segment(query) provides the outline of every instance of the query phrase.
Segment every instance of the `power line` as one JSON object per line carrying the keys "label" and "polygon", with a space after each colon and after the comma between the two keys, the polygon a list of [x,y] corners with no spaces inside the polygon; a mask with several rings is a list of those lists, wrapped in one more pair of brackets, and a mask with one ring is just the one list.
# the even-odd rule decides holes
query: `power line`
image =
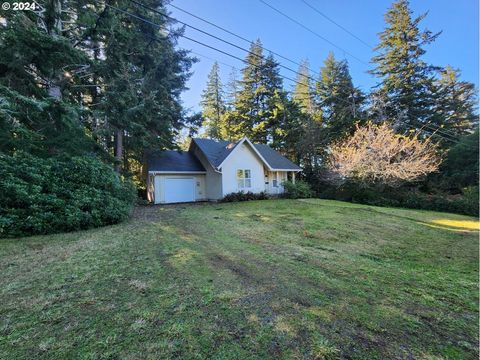
{"label": "power line", "polygon": [[[230,42],[220,38],[205,31],[178,20],[156,9],[147,6],[135,0],[128,0],[142,7],[178,22],[193,29],[205,34],[230,45],[255,56],[261,58],[261,56]],[[170,4],[173,7],[191,16],[217,28],[242,40],[246,42],[251,43],[249,40],[231,31],[202,18],[177,6]],[[304,77],[314,82],[318,81],[310,76],[308,76],[300,73],[288,67],[278,63],[280,67],[282,67],[296,74],[297,76]],[[271,50],[265,48],[265,50],[269,51],[274,54],[298,65],[300,64],[282,56]],[[288,16],[264,1],[260,0],[264,4],[279,12],[283,15],[288,17]],[[301,84],[297,81],[284,77],[288,80],[295,82],[297,84]],[[341,25],[337,24],[332,19],[328,19],[337,25],[341,27]],[[297,22],[302,27],[306,28],[304,25]],[[337,46],[335,44],[331,43],[333,46]],[[318,13],[322,13],[316,9]],[[297,20],[290,19],[295,22]],[[341,47],[340,50],[345,51]],[[323,13],[322,16],[326,16]],[[438,129],[434,131],[439,131]],[[307,30],[311,30],[307,28]]]}
{"label": "power line", "polygon": [[[328,42],[333,46],[343,51],[347,54],[361,62],[367,65],[369,65],[363,61],[352,54],[347,52],[347,51],[333,43],[319,34],[298,21],[294,19],[280,10],[263,0],[258,0],[270,8],[303,28],[313,34]],[[339,24],[334,21],[334,20],[329,18],[318,10],[314,8],[309,4],[303,0],[302,1],[313,9],[318,13],[325,17],[330,21],[341,28],[346,31],[353,36],[372,49],[372,47],[364,42],[359,38],[355,35]],[[446,135],[453,136],[446,131],[444,132],[440,127],[434,130],[435,131]],[[301,75],[309,79],[313,79],[310,77],[305,75]],[[317,81],[314,78],[313,81]]]}
{"label": "power line", "polygon": [[[212,34],[197,27],[191,25],[185,22],[181,21],[162,12],[156,9],[150,7],[135,0],[129,0],[129,1],[155,13],[159,14],[179,23],[194,30],[199,32],[210,37],[236,48],[260,59],[264,58],[259,55],[254,53],[247,49],[224,39],[218,36]],[[279,66],[293,73],[298,74],[298,72],[291,68],[280,63],[278,63]]]}
{"label": "power line", "polygon": [[[225,32],[241,40],[250,44],[253,42],[247,39],[246,38],[231,31],[214,23],[192,13],[173,4],[168,5],[172,7],[197,19],[216,28]],[[264,50],[269,52],[276,56],[292,63],[298,66],[302,66],[303,64],[291,59],[276,52],[272,50],[262,46]],[[315,74],[319,75],[319,72],[316,71],[307,67],[308,70]]]}
{"label": "power line", "polygon": [[[247,64],[251,65],[257,68],[261,68],[258,65],[250,63],[247,61],[237,56],[222,50],[210,45],[189,37],[180,33],[179,36],[193,42],[218,52],[235,59]],[[161,25],[153,22],[149,20],[124,10],[120,9],[108,4],[105,5],[115,10],[124,14],[132,17],[156,27],[166,29]],[[280,77],[298,84],[300,83],[293,79],[284,75],[279,74]],[[134,0],[129,0],[134,2]],[[250,53],[247,49],[246,51]]]}
{"label": "power line", "polygon": [[320,15],[341,29],[356,39],[364,45],[370,49],[374,50],[374,47],[369,44],[350,31],[340,24],[338,23],[328,16],[306,1],[305,0],[301,0],[303,3]]}
{"label": "power line", "polygon": [[338,49],[342,51],[346,54],[363,64],[368,65],[370,65],[369,64],[351,53],[324,37],[317,32],[306,26],[304,24],[297,20],[291,17],[277,8],[267,2],[263,0],[258,0],[262,3],[267,6],[271,9],[280,14],[284,17],[288,19],[309,32],[328,43]]}
{"label": "power line", "polygon": [[[179,34],[179,36],[203,46],[211,49],[228,56],[247,64],[251,65],[258,68],[258,65],[250,63],[246,60],[210,45],[189,37],[185,35]],[[105,5],[109,7],[128,16],[132,17],[138,20],[156,27],[165,29],[165,27],[159,24],[153,22],[149,20],[121,9],[115,7],[108,4]],[[297,81],[288,77],[279,74],[279,76],[283,78],[291,81],[298,84],[302,84]],[[397,121],[406,125],[413,128],[413,125],[407,123],[398,119]],[[437,135],[446,140],[457,142],[452,139]],[[341,99],[337,99],[350,106],[353,105]],[[160,39],[148,37],[153,40],[160,41]],[[418,131],[425,131],[422,129],[418,129],[414,128]],[[422,124],[423,127],[428,125]],[[430,135],[434,135],[428,131]],[[131,0],[129,0],[135,2],[137,1]]]}
{"label": "power line", "polygon": [[196,55],[212,61],[216,62],[220,64],[231,68],[232,69],[236,69],[238,68],[230,64],[222,62],[216,59],[205,55],[195,51],[191,50],[190,51],[190,52]]}

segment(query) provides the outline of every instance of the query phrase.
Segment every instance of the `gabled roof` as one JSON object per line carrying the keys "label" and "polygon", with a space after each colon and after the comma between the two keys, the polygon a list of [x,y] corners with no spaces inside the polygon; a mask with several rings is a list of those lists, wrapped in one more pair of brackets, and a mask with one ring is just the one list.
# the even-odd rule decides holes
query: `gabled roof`
{"label": "gabled roof", "polygon": [[192,140],[204,154],[211,165],[217,170],[237,146],[242,143],[246,142],[252,145],[253,149],[270,170],[278,170],[301,171],[301,168],[279,153],[271,148],[267,145],[259,144],[252,144],[248,138],[244,138],[236,142],[221,141],[217,141],[209,139],[194,138]]}
{"label": "gabled roof", "polygon": [[155,151],[148,154],[146,159],[147,163],[147,171],[170,172],[205,172],[205,169],[198,159],[192,153],[183,151],[170,151]]}
{"label": "gabled roof", "polygon": [[268,163],[273,170],[277,169],[278,170],[289,170],[291,171],[296,170],[301,171],[302,169],[287,158],[283,156],[276,151],[271,148],[267,145],[261,144],[253,144],[257,150]]}
{"label": "gabled roof", "polygon": [[207,159],[214,168],[217,168],[230,153],[236,145],[236,143],[225,141],[217,141],[209,139],[199,138],[193,138],[192,141],[196,144],[206,157]]}

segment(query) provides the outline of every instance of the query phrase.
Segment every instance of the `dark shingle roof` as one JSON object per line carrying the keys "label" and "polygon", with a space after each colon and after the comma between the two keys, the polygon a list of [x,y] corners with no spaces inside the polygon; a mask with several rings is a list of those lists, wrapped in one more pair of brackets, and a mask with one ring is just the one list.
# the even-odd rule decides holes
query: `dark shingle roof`
{"label": "dark shingle roof", "polygon": [[236,143],[225,141],[217,141],[209,139],[198,138],[194,138],[193,140],[207,158],[210,163],[216,168],[220,165],[223,161],[233,149],[236,145]]}
{"label": "dark shingle roof", "polygon": [[147,155],[147,165],[148,171],[170,171],[174,172],[191,171],[205,171],[205,169],[197,158],[192,154],[188,152],[182,151],[156,151]]}
{"label": "dark shingle roof", "polygon": [[261,155],[273,169],[292,170],[302,170],[299,166],[295,164],[287,158],[283,156],[279,153],[271,148],[267,145],[261,144],[253,144],[257,150]]}
{"label": "dark shingle roof", "polygon": [[[206,139],[195,138],[193,141],[205,155],[210,163],[216,168],[217,168],[236,146],[239,142],[217,141]],[[295,170],[301,170],[301,168],[279,153],[271,148],[267,145],[259,144],[254,144],[256,149],[266,161],[272,169]]]}

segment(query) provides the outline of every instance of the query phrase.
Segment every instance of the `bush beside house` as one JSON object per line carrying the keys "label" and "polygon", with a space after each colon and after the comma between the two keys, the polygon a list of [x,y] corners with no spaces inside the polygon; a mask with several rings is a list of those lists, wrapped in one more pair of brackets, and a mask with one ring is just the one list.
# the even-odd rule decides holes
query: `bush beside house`
{"label": "bush beside house", "polygon": [[314,196],[314,193],[311,187],[306,181],[299,180],[294,183],[291,181],[285,181],[283,184],[285,191],[283,195],[284,197],[292,199],[303,198],[309,198]]}
{"label": "bush beside house", "polygon": [[42,159],[23,153],[18,153],[12,156],[0,155],[0,237],[43,234],[84,229],[117,223],[127,218],[131,211],[136,197],[134,187],[130,182],[123,179],[115,173],[111,167],[93,157],[75,157]]}
{"label": "bush beside house", "polygon": [[236,192],[228,194],[220,201],[225,202],[231,202],[244,201],[261,200],[265,200],[269,199],[269,197],[267,193],[263,191],[259,193],[247,192],[239,191],[241,192]]}

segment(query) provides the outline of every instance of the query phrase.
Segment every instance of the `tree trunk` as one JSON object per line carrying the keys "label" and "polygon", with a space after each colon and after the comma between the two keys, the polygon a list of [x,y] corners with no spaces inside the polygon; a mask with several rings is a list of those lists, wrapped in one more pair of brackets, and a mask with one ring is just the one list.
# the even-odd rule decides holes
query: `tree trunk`
{"label": "tree trunk", "polygon": [[[53,17],[53,24],[47,29],[50,34],[55,37],[58,37],[62,35],[62,23],[61,19],[62,13],[62,4],[60,0],[55,0],[50,4]],[[47,86],[47,91],[50,96],[58,100],[62,99],[61,89],[60,85],[62,74],[57,70],[55,74],[49,80]]]}
{"label": "tree trunk", "polygon": [[115,171],[119,174],[122,170],[123,156],[123,130],[119,129],[115,130],[115,147],[114,151],[115,157]]}

